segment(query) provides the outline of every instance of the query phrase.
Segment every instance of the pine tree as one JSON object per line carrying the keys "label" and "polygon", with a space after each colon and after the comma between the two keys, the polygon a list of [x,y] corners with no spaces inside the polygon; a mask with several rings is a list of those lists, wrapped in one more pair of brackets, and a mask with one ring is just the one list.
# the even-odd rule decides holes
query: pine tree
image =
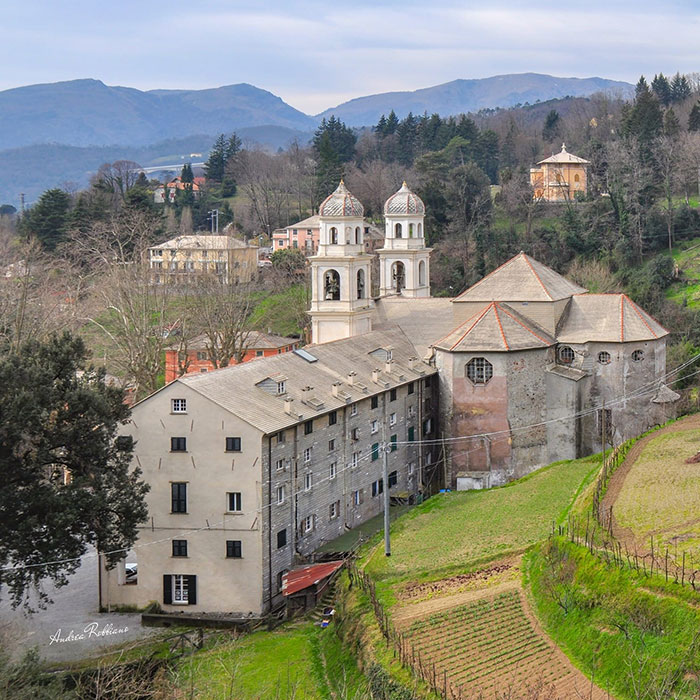
{"label": "pine tree", "polygon": [[700,103],[695,102],[697,103],[693,106],[690,112],[688,122],[688,131],[700,131]]}
{"label": "pine tree", "polygon": [[225,136],[222,132],[217,138],[210,151],[208,159],[204,166],[205,176],[208,181],[219,183],[223,180],[226,157],[225,153],[226,149],[226,141]]}
{"label": "pine tree", "polygon": [[69,224],[70,197],[65,191],[56,188],[45,191],[40,197],[37,203],[22,220],[21,230],[29,236],[35,236],[47,250],[53,250],[59,242],[63,240]]}
{"label": "pine tree", "polygon": [[680,103],[687,99],[691,94],[691,90],[690,85],[686,77],[677,73],[674,77],[671,83],[671,101],[674,103]]}
{"label": "pine tree", "polygon": [[395,133],[399,125],[399,121],[393,109],[392,109],[386,121],[385,132],[384,130],[385,135],[390,135]]}
{"label": "pine tree", "polygon": [[635,87],[635,96],[636,98],[645,93],[649,93],[649,87],[647,82],[644,76],[642,75],[639,80]]}
{"label": "pine tree", "polygon": [[386,117],[382,114],[376,126],[373,127],[373,131],[377,134],[380,139],[384,137],[386,133],[386,126],[387,122]]}
{"label": "pine tree", "polygon": [[659,75],[655,75],[651,85],[652,92],[654,93],[661,104],[667,107],[671,102],[672,95],[671,86],[667,78],[661,72]]}
{"label": "pine tree", "polygon": [[672,138],[677,136],[681,129],[680,122],[673,109],[674,108],[669,108],[664,115],[664,134]]}
{"label": "pine tree", "polygon": [[556,110],[552,109],[547,115],[545,121],[542,132],[542,136],[543,140],[549,143],[553,141],[560,136],[561,122],[560,115]]}

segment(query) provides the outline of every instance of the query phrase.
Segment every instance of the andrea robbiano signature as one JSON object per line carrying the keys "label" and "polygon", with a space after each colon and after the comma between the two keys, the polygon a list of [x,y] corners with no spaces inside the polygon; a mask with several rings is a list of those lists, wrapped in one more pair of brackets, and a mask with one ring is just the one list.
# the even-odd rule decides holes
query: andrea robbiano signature
{"label": "andrea robbiano signature", "polygon": [[128,626],[122,627],[116,627],[109,622],[100,629],[98,622],[91,622],[81,631],[76,632],[72,629],[64,636],[61,635],[62,631],[60,627],[56,633],[50,636],[49,646],[55,643],[75,642],[93,638],[110,637],[108,636],[123,634],[129,631]]}

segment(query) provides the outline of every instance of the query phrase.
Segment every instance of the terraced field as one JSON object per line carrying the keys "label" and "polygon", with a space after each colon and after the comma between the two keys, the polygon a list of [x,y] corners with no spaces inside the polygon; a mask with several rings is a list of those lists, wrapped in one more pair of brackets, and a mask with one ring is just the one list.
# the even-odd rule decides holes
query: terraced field
{"label": "terraced field", "polygon": [[446,677],[450,694],[456,698],[478,698],[491,699],[510,697],[547,698],[548,700],[583,697],[601,700],[607,696],[597,688],[591,689],[590,684],[547,639],[539,630],[518,590],[513,590],[494,597],[485,598],[469,604],[457,606],[414,621],[402,630],[421,665],[434,665],[437,678]]}

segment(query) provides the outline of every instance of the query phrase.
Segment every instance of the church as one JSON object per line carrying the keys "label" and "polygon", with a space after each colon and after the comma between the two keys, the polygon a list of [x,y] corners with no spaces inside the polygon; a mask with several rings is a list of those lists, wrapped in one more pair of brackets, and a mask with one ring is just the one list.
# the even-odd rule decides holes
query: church
{"label": "church", "polygon": [[372,256],[365,251],[364,207],[342,183],[319,207],[319,248],[311,259],[311,344],[290,352],[205,373],[182,376],[135,405],[124,432],[135,440],[134,461],[151,489],[147,497],[149,520],[140,527],[138,543],[113,570],[101,565],[100,606],[145,605],[154,600],[167,612],[225,612],[237,615],[262,615],[282,602],[285,574],[326,544],[381,512],[384,491],[400,502],[414,502],[441,487],[461,489],[485,488],[505,483],[553,461],[578,457],[620,442],[668,419],[678,396],[665,385],[667,331],[624,294],[592,294],[522,252],[453,299],[430,296],[430,249],[425,245],[425,203],[404,184],[384,205],[385,238],[379,251],[379,295],[372,297]]}

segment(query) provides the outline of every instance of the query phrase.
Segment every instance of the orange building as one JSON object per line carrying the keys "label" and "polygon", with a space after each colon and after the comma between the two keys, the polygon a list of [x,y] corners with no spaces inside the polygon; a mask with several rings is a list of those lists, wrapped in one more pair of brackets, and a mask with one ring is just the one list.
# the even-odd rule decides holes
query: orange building
{"label": "orange building", "polygon": [[[300,345],[300,339],[285,337],[254,331],[248,337],[247,348],[242,362],[246,362],[261,357],[266,357],[280,354],[294,350]],[[194,340],[188,347],[186,360],[187,374],[208,372],[213,370],[214,366],[208,356],[205,340],[203,336]],[[166,384],[182,376],[180,372],[179,353],[178,349],[167,349],[165,355],[165,380]],[[233,358],[229,364],[236,364]],[[183,364],[185,364],[185,358],[181,357]]]}
{"label": "orange building", "polygon": [[567,151],[564,143],[561,152],[539,162],[536,167],[530,169],[530,182],[534,190],[533,199],[555,202],[573,200],[577,194],[587,194],[587,185],[588,169],[590,162]]}

